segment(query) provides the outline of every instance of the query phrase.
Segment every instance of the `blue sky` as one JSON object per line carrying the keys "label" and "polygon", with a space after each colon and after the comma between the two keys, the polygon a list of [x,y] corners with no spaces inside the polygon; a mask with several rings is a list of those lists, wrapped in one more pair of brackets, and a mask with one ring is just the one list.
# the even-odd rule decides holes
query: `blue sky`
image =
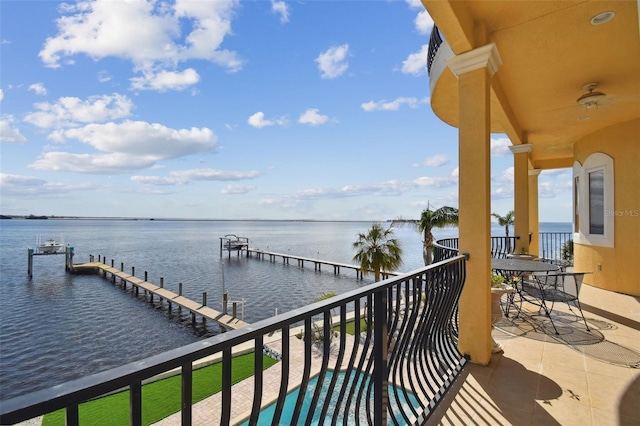
{"label": "blue sky", "polygon": [[[243,219],[387,220],[399,217],[416,218],[426,206],[457,206],[457,130],[439,121],[430,109],[426,54],[432,21],[419,1],[179,1],[106,0],[71,2],[1,0],[0,156],[1,160],[1,214]],[[570,170],[544,171],[540,177],[540,221],[571,221],[571,177]],[[492,135],[492,211],[502,214],[513,208],[513,159],[505,135]]]}

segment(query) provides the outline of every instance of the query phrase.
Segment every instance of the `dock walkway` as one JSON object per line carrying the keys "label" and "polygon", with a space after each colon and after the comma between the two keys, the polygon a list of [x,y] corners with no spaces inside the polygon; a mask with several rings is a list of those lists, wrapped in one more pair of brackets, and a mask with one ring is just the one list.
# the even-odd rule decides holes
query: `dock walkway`
{"label": "dock walkway", "polygon": [[[341,267],[342,268],[355,270],[357,279],[363,279],[363,273],[358,265],[337,262],[288,254],[268,251],[255,248],[246,248],[247,257],[251,257],[254,253],[258,259],[264,260],[266,255],[272,263],[278,258],[282,258],[282,262],[287,265],[290,264],[290,259],[295,259],[297,262],[297,266],[304,267],[305,262],[314,264],[314,269],[317,271],[321,271],[322,264],[323,265],[331,266],[335,275],[339,275]],[[390,276],[397,276],[401,273],[385,271],[381,273],[384,279],[388,278]]]}
{"label": "dock walkway", "polygon": [[167,301],[170,305],[175,304],[190,311],[193,315],[197,314],[207,319],[210,319],[216,322],[223,328],[227,330],[237,329],[248,325],[248,323],[213,309],[201,303],[196,302],[185,297],[180,294],[175,293],[116,268],[100,262],[88,262],[90,263],[77,264],[73,265],[73,270],[80,273],[85,272],[102,273],[105,277],[110,274],[114,283],[117,277],[124,282],[132,285],[149,293]]}

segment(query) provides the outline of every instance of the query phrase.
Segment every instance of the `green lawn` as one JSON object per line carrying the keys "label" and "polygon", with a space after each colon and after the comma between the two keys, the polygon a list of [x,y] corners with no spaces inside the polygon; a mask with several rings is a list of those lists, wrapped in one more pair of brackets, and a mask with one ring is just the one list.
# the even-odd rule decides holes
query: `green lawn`
{"label": "green lawn", "polygon": [[[181,378],[179,375],[144,385],[142,392],[142,421],[144,425],[149,425],[179,411],[181,406]],[[112,426],[129,424],[129,391],[125,391],[84,403],[79,406],[80,425]],[[221,362],[193,371],[193,404],[221,391],[222,386],[222,367]],[[233,358],[232,369],[232,383],[236,383],[253,375],[254,354],[248,354]],[[65,426],[65,410],[60,410],[44,415],[43,426]],[[264,368],[268,368],[277,362],[271,358],[263,356]]]}
{"label": "green lawn", "polygon": [[[345,328],[346,333],[353,335],[355,335],[355,321],[350,321],[346,323]],[[364,318],[360,318],[360,332],[364,332],[368,330],[368,326]],[[339,332],[340,330],[340,326],[338,325],[339,326],[334,326],[334,330]]]}

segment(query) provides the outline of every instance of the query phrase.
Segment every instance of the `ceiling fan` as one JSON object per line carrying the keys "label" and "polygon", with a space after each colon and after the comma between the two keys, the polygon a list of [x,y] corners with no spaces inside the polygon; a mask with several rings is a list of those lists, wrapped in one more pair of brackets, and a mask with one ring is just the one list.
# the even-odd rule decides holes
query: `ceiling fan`
{"label": "ceiling fan", "polygon": [[598,83],[589,83],[583,86],[583,90],[588,91],[577,99],[577,104],[584,105],[587,109],[596,108],[606,102],[607,103],[611,101],[606,98],[606,93],[597,91],[593,91],[598,87]]}

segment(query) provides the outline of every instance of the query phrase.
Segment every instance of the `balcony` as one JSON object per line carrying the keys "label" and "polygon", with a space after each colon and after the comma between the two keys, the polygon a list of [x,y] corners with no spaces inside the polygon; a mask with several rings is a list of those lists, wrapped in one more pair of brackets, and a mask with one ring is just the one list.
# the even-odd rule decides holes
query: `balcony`
{"label": "balcony", "polygon": [[[581,305],[591,331],[587,332],[581,318],[560,302],[555,305],[551,314],[560,334],[555,334],[548,319],[533,305],[524,302],[521,315],[504,318],[495,324],[492,335],[503,347],[505,353],[493,355],[487,367],[468,363],[447,397],[428,420],[427,425],[468,425],[489,424],[582,426],[587,425],[634,425],[638,422],[640,398],[640,298],[608,291],[583,284],[580,294]],[[457,239],[439,240],[435,258],[441,259],[456,254]],[[563,240],[563,235],[541,235],[541,246],[551,250]],[[493,242],[491,247],[501,246],[501,242]]]}

